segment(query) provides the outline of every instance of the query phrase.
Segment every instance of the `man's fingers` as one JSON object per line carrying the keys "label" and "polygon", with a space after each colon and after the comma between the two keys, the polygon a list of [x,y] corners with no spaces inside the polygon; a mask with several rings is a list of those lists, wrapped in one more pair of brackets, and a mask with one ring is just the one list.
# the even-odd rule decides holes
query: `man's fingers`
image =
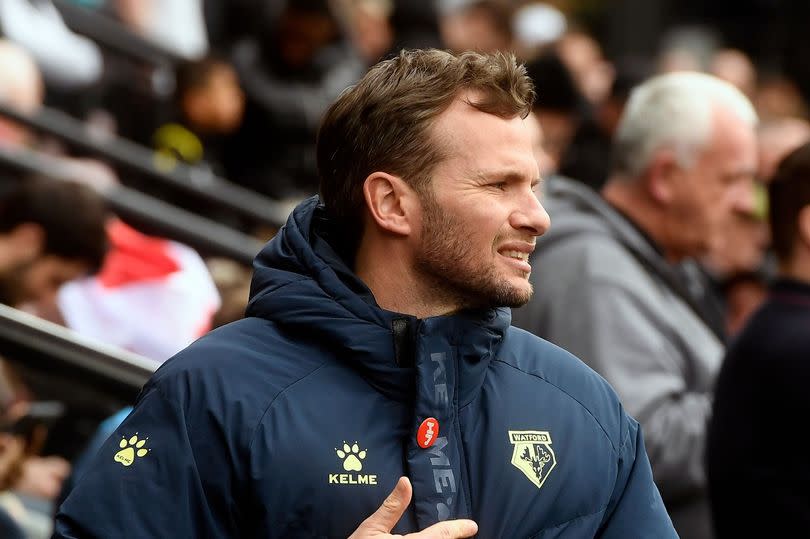
{"label": "man's fingers", "polygon": [[368,532],[378,532],[389,533],[400,519],[411,501],[412,493],[412,487],[408,478],[401,476],[394,489],[384,501],[377,511],[367,518],[353,536],[357,536],[357,533],[361,531]]}
{"label": "man's fingers", "polygon": [[[385,534],[385,537],[391,537],[389,533],[397,523],[410,503],[412,495],[412,487],[407,477],[400,477],[394,489],[377,510],[362,523],[349,539],[360,539]],[[471,537],[477,533],[478,528],[476,523],[471,520],[460,519],[440,522],[420,532],[403,536],[408,539],[459,539]]]}
{"label": "man's fingers", "polygon": [[472,537],[477,533],[478,527],[475,521],[464,519],[446,521],[437,523],[416,534],[410,534],[404,537],[411,539],[456,539]]}

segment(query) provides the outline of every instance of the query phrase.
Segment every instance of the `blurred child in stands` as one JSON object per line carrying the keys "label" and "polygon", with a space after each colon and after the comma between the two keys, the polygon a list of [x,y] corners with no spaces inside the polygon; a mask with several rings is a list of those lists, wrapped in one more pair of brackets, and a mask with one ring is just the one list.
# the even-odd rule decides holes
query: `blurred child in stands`
{"label": "blurred child in stands", "polygon": [[205,164],[220,176],[225,173],[222,163],[228,136],[234,133],[241,125],[244,113],[245,99],[234,68],[223,59],[212,56],[202,60],[185,64],[178,69],[177,103],[179,114],[178,121],[163,125],[154,134],[153,143],[159,155],[165,158],[162,162],[169,167],[174,159],[191,164]]}

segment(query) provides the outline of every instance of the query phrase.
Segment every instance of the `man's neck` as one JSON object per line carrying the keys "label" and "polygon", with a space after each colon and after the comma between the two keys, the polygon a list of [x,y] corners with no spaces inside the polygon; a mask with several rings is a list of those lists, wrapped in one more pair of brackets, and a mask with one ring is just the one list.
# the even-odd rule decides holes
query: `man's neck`
{"label": "man's neck", "polygon": [[606,183],[601,192],[604,199],[628,219],[647,236],[663,254],[667,261],[671,263],[679,263],[683,257],[673,250],[667,241],[666,224],[662,214],[662,210],[654,204],[632,180],[626,180],[621,178],[611,177]]}
{"label": "man's neck", "polygon": [[431,294],[426,283],[414,271],[412,262],[407,254],[393,242],[380,249],[373,241],[364,239],[357,251],[355,262],[355,273],[370,289],[378,305],[386,310],[414,316],[420,319],[447,314],[458,309],[456,305],[445,305],[440,300],[441,294]]}

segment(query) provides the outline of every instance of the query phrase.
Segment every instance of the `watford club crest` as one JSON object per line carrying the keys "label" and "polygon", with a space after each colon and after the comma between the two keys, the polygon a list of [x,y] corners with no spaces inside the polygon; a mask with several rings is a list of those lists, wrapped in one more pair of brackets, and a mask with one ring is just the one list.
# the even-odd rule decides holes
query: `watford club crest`
{"label": "watford club crest", "polygon": [[552,441],[548,431],[508,431],[510,441],[514,446],[511,463],[522,472],[536,486],[540,488],[556,465],[556,457],[551,447]]}

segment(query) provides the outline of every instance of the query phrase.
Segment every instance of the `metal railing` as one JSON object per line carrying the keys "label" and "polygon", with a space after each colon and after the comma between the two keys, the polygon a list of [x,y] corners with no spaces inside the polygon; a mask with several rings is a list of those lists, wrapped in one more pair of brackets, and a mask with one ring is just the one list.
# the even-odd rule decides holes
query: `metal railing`
{"label": "metal railing", "polygon": [[157,362],[119,348],[107,345],[85,338],[70,330],[0,303],[0,353],[18,362],[24,359],[27,367],[40,370],[69,371],[73,377],[100,387],[113,394],[134,396],[157,368]]}
{"label": "metal railing", "polygon": [[176,163],[170,171],[161,170],[156,163],[155,154],[152,150],[120,137],[92,129],[82,122],[60,111],[46,107],[34,114],[27,114],[0,103],[0,116],[6,117],[37,131],[55,137],[69,146],[88,153],[118,166],[146,176],[164,186],[196,196],[253,221],[273,227],[280,227],[286,220],[288,212],[283,204],[255,192],[232,183],[215,175],[205,168]]}

